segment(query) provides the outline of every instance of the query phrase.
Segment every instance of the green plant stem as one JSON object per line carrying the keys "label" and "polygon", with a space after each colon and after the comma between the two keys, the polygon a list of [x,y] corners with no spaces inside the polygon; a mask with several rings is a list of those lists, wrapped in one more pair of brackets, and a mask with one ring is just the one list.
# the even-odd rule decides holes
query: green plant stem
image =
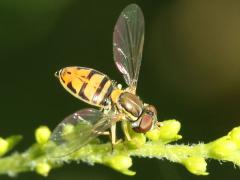
{"label": "green plant stem", "polygon": [[63,159],[48,158],[46,154],[42,154],[42,146],[36,144],[23,153],[14,153],[7,157],[0,159],[0,174],[7,174],[12,176],[22,172],[34,171],[37,164],[41,162],[46,162],[50,163],[54,167],[58,167],[63,163],[67,161],[81,161],[86,162],[92,164],[97,163],[102,164],[106,164],[106,159],[110,158],[119,154],[123,154],[127,156],[149,157],[161,159],[164,158],[168,160],[173,162],[180,163],[188,157],[193,156],[200,156],[206,158],[211,158],[208,154],[208,146],[205,144],[199,144],[190,146],[186,145],[165,145],[161,143],[157,142],[153,142],[149,141],[139,149],[128,150],[130,149],[122,150],[118,149],[114,151],[111,151],[111,146],[109,143],[105,144],[94,144],[88,145],[82,148],[78,151],[69,156],[62,158]]}
{"label": "green plant stem", "polygon": [[[205,160],[210,158],[222,161],[228,161],[233,163],[238,166],[240,166],[240,127],[236,127],[225,136],[206,144],[202,143],[191,145],[167,144],[182,137],[176,133],[180,130],[174,131],[170,134],[166,130],[167,134],[160,134],[164,132],[164,128],[159,130],[160,133],[157,140],[155,133],[145,135],[141,134],[131,134],[133,138],[132,141],[124,141],[118,144],[112,149],[112,145],[109,143],[101,143],[98,141],[93,142],[84,146],[77,151],[67,156],[59,158],[53,158],[52,154],[48,151],[47,146],[48,143],[35,143],[23,153],[16,152],[4,157],[0,157],[0,174],[6,174],[12,176],[14,176],[20,173],[34,171],[46,177],[50,170],[61,166],[66,162],[85,162],[92,165],[96,163],[108,166],[126,175],[133,175],[136,173],[128,169],[132,166],[132,161],[131,157],[154,158],[170,160],[169,161],[182,164],[192,173],[198,175],[207,175],[206,168],[207,164]],[[172,128],[176,126],[175,122],[171,122],[171,126],[168,127],[169,121],[164,124],[166,124],[165,128],[170,127]],[[57,145],[55,148],[59,148]]]}
{"label": "green plant stem", "polygon": [[[194,155],[199,155],[199,152],[201,152],[200,156],[206,156],[205,145],[201,144],[193,146],[179,145],[165,145],[160,143],[154,142],[147,142],[144,146],[138,149],[128,150],[118,150],[112,151],[110,143],[104,144],[94,144],[88,145],[82,148],[78,151],[69,156],[59,159],[52,158],[48,158],[46,154],[41,154],[42,148],[37,144],[33,145],[30,149],[23,153],[13,153],[12,155],[0,159],[0,174],[4,174],[13,175],[23,172],[34,171],[34,166],[40,162],[46,161],[52,165],[56,165],[55,167],[60,165],[66,161],[81,161],[86,162],[92,164],[97,163],[101,164],[105,164],[107,159],[118,154],[123,154],[127,156],[152,157],[160,159],[164,158],[169,160],[173,162],[180,162],[186,157]],[[38,155],[32,155],[34,154],[40,154]]]}

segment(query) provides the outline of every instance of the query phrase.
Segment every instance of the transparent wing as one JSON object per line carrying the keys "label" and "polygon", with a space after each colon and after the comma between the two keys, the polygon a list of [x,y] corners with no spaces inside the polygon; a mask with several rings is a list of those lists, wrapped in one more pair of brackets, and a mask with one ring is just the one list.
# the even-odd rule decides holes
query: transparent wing
{"label": "transparent wing", "polygon": [[113,38],[113,46],[114,60],[117,67],[119,71],[123,74],[125,81],[129,87],[135,91],[136,89],[141,63],[143,46],[144,42],[144,19],[143,14],[139,6],[135,4],[131,4],[124,9],[118,19],[114,29]]}
{"label": "transparent wing", "polygon": [[65,118],[54,130],[50,139],[48,150],[51,157],[58,157],[65,156],[72,153],[88,143],[99,135],[99,133],[107,130],[111,125],[111,116],[103,114],[101,111],[94,109],[90,108],[88,109],[84,109],[77,112]]}

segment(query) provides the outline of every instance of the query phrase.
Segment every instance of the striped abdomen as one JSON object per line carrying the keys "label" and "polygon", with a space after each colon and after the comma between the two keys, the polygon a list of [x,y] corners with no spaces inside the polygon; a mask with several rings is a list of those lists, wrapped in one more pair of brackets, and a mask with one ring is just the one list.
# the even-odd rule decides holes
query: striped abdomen
{"label": "striped abdomen", "polygon": [[82,67],[78,67],[74,66],[76,67],[67,67],[60,70],[58,74],[61,83],[64,87],[66,89],[73,95],[78,98],[90,104],[101,107],[106,106],[106,101],[109,97],[113,89],[112,83],[110,79],[105,75],[104,74],[93,69]]}

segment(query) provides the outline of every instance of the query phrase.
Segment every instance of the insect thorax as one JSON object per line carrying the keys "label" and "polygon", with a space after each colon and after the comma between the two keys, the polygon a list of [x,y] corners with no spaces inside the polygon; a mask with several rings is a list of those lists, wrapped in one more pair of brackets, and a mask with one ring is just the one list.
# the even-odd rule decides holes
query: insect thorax
{"label": "insect thorax", "polygon": [[123,90],[117,89],[113,91],[111,95],[112,100],[115,104],[120,112],[124,113],[130,121],[134,121],[138,119],[138,118],[141,114],[143,109],[143,103],[139,98],[139,97],[133,94]]}

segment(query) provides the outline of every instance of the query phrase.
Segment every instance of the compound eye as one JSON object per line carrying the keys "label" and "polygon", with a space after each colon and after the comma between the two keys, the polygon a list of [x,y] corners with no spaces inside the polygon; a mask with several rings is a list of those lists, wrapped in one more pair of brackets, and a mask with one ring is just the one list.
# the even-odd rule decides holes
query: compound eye
{"label": "compound eye", "polygon": [[133,128],[134,131],[140,133],[145,133],[151,129],[153,124],[153,117],[151,115],[147,114],[143,114],[138,121],[139,125],[138,123],[138,126],[134,127]]}

